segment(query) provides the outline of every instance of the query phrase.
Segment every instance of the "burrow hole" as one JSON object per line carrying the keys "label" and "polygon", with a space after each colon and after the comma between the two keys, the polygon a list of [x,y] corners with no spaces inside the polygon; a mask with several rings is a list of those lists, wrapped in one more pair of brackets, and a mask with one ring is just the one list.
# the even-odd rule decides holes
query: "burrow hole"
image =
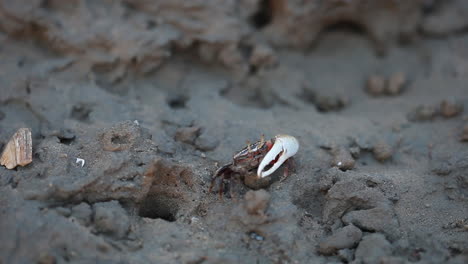
{"label": "burrow hole", "polygon": [[175,222],[177,219],[177,214],[180,207],[179,205],[180,201],[177,199],[169,197],[156,193],[149,193],[143,201],[140,206],[139,211],[139,216],[154,219],[162,219],[171,222]]}
{"label": "burrow hole", "polygon": [[186,95],[172,95],[174,96],[170,96],[167,100],[167,104],[168,104],[170,108],[175,109],[181,109],[186,108],[186,104],[189,99]]}
{"label": "burrow hole", "polygon": [[129,143],[128,136],[129,135],[123,134],[114,134],[111,138],[111,143],[116,144],[127,144]]}
{"label": "burrow hole", "polygon": [[272,20],[273,14],[272,5],[270,0],[261,0],[259,3],[259,7],[256,13],[251,16],[250,19],[251,24],[256,28],[259,29],[263,28],[269,24]]}

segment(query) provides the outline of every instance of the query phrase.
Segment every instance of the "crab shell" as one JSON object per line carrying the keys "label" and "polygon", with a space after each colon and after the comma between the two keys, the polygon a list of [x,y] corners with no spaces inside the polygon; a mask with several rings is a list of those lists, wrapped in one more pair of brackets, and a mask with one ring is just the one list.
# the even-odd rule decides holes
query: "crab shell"
{"label": "crab shell", "polygon": [[[273,145],[269,151],[260,163],[257,172],[258,177],[262,178],[266,177],[270,175],[275,171],[288,159],[296,154],[299,148],[299,144],[298,140],[294,137],[289,135],[277,135]],[[269,165],[272,165],[268,170],[264,171]]]}

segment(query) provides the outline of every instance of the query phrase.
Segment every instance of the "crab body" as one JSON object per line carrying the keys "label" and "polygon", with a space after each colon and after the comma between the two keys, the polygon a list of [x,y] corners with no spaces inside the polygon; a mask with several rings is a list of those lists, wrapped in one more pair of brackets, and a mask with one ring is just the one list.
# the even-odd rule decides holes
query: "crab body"
{"label": "crab body", "polygon": [[[226,164],[218,169],[214,174],[210,188],[211,190],[216,180],[221,178],[219,190],[221,196],[224,189],[224,183],[227,179],[229,181],[238,176],[243,177],[248,174],[257,174],[256,177],[261,178],[269,176],[298,151],[299,146],[298,142],[294,137],[287,135],[277,135],[276,137],[265,141],[262,135],[261,140],[251,144],[248,143],[247,146],[235,154],[231,163]],[[287,166],[285,169],[285,175],[287,172]]]}

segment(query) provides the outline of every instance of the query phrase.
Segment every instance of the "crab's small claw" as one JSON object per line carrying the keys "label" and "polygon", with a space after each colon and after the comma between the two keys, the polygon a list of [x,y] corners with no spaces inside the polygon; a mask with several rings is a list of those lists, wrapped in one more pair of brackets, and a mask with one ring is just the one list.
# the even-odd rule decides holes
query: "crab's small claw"
{"label": "crab's small claw", "polygon": [[[270,175],[277,169],[289,158],[296,154],[299,148],[299,144],[296,138],[292,136],[286,135],[277,135],[275,138],[275,142],[270,150],[265,156],[261,162],[258,168],[257,173],[258,177],[262,178]],[[267,171],[263,171],[268,165],[272,165]]]}

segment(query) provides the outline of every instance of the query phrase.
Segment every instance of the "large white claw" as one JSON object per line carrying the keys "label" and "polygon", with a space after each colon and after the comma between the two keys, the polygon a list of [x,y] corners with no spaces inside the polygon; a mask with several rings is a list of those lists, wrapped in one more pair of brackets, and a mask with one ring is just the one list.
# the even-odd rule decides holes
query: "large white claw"
{"label": "large white claw", "polygon": [[[271,149],[265,156],[261,162],[258,168],[257,173],[258,177],[262,178],[270,175],[277,169],[289,158],[296,154],[299,148],[299,144],[296,138],[292,136],[286,135],[277,135],[275,138],[275,142]],[[267,171],[263,171],[265,167],[267,167],[271,162],[275,162]]]}

